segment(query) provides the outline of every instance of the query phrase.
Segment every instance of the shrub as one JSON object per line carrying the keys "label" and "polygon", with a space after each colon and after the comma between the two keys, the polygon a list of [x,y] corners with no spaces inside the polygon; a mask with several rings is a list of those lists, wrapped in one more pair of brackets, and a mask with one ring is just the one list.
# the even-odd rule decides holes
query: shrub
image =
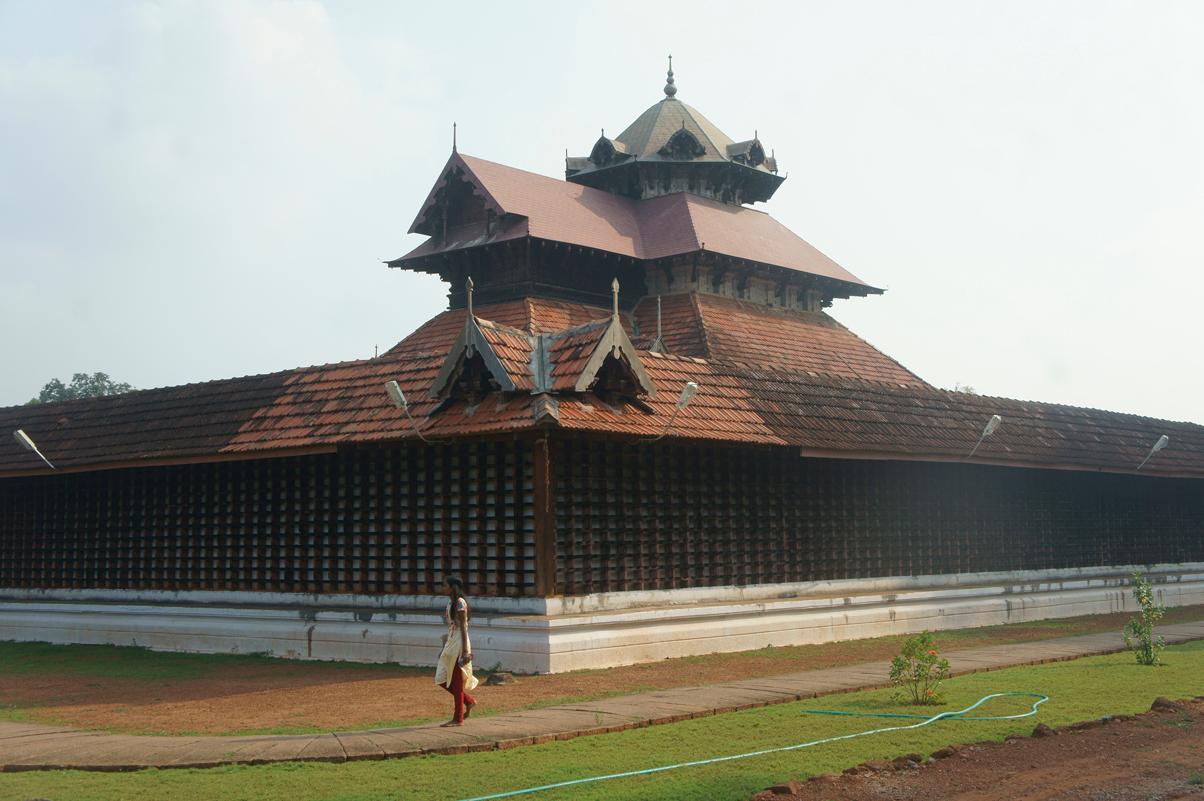
{"label": "shrub", "polygon": [[1154,626],[1165,614],[1165,607],[1155,602],[1151,583],[1138,573],[1133,573],[1133,594],[1140,607],[1140,616],[1129,620],[1124,629],[1123,634],[1126,646],[1133,651],[1138,663],[1144,665],[1159,665],[1159,653],[1165,646],[1165,641],[1160,637],[1154,637]]}
{"label": "shrub", "polygon": [[914,704],[926,705],[941,703],[941,698],[938,692],[941,683],[949,678],[949,661],[939,655],[929,631],[906,640],[900,654],[891,659],[890,682],[897,687],[896,697]]}

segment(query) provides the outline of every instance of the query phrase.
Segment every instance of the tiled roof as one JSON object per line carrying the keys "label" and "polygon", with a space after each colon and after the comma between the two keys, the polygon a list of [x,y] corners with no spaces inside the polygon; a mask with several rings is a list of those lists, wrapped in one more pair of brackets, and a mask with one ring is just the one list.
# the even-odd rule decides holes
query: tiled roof
{"label": "tiled roof", "polygon": [[7,432],[22,427],[59,468],[87,464],[136,462],[146,460],[221,456],[261,450],[284,450],[399,436],[406,425],[382,392],[385,380],[397,379],[409,396],[428,386],[441,360],[438,356],[396,357],[343,363],[96,398],[0,409],[0,471],[36,470],[41,466],[36,456],[19,448]]}
{"label": "tiled roof", "polygon": [[[440,253],[528,235],[540,239],[571,244],[644,260],[704,251],[833,279],[869,292],[878,292],[766,214],[746,207],[734,206],[683,192],[638,201],[596,189],[455,153],[441,174],[459,168],[501,212],[526,219],[522,231],[505,224],[490,236],[467,235],[462,240],[450,235],[446,242],[435,236],[391,264],[398,265]],[[417,217],[423,219],[432,200],[428,200]]]}
{"label": "tiled roof", "polygon": [[516,391],[531,391],[535,387],[531,368],[532,344],[529,335],[520,330],[478,318],[478,323],[486,340],[513,383]]}
{"label": "tiled roof", "polygon": [[[821,319],[785,320],[753,314],[743,302],[699,297],[689,302],[706,324],[702,345],[715,351],[710,358],[633,352],[658,392],[641,399],[642,408],[570,391],[575,373],[595,350],[601,325],[580,327],[549,338],[556,396],[530,390],[492,394],[470,407],[462,400],[442,401],[428,397],[429,388],[463,326],[427,328],[422,351],[396,351],[379,358],[100,398],[0,409],[0,475],[45,472],[36,456],[21,449],[6,433],[22,427],[61,469],[230,458],[335,448],[339,445],[414,438],[414,431],[406,417],[389,402],[382,385],[398,379],[426,436],[433,439],[521,431],[543,426],[624,436],[654,436],[663,432],[684,382],[695,381],[701,387],[696,399],[676,419],[669,437],[799,447],[803,456],[961,461],[970,451],[991,414],[1000,414],[1004,424],[983,442],[973,461],[980,463],[1130,472],[1161,434],[1170,436],[1170,445],[1151,460],[1142,473],[1204,478],[1204,426],[1164,421],[1126,414],[941,391],[923,384],[873,380],[795,366],[816,363],[817,356],[802,345],[797,353],[755,354],[762,364],[730,356],[748,344],[724,342],[724,332],[779,328],[787,337],[852,336],[844,329]],[[520,327],[479,319],[480,329],[511,375],[530,382],[530,339]],[[529,310],[500,305],[493,308],[535,321]],[[597,309],[558,307],[566,315]],[[444,344],[435,348],[438,329]]]}
{"label": "tiled roof", "polygon": [[[925,382],[824,313],[777,309],[753,302],[694,292],[662,296],[662,327],[665,346],[669,354],[701,357],[724,363],[763,367],[909,386],[924,386]],[[656,298],[642,299],[633,312],[640,332],[639,345],[648,348],[656,333]]]}
{"label": "tiled roof", "polygon": [[551,389],[555,392],[571,392],[602,338],[610,321],[609,319],[602,319],[567,330],[561,334],[555,335],[550,339],[548,350],[552,366],[551,375]]}
{"label": "tiled roof", "polygon": [[666,98],[651,106],[615,138],[626,147],[626,152],[645,158],[654,158],[674,133],[683,128],[695,136],[708,152],[700,158],[726,160],[728,147],[733,141],[698,111],[680,100]]}
{"label": "tiled roof", "polygon": [[801,447],[803,455],[960,461],[970,452],[990,417],[998,413],[1004,421],[995,434],[983,440],[973,462],[1128,472],[1135,469],[1161,434],[1169,435],[1171,444],[1144,467],[1142,473],[1204,477],[1204,426],[1092,409],[949,392],[928,387],[903,387],[781,371],[735,367],[692,358],[641,353],[646,369],[660,391],[656,397],[645,401],[654,411],[649,415],[633,408],[617,411],[607,405],[569,398],[559,404],[563,428],[646,436],[661,434],[685,381],[695,381],[701,388],[695,399],[676,419],[669,436]]}
{"label": "tiled roof", "polygon": [[[609,310],[597,306],[562,300],[533,297],[485,305],[479,305],[473,310],[479,318],[529,333],[551,333],[580,325],[609,316]],[[425,323],[388,351],[385,355],[404,353],[438,353],[442,355],[464,326],[465,309],[455,309],[443,312]]]}

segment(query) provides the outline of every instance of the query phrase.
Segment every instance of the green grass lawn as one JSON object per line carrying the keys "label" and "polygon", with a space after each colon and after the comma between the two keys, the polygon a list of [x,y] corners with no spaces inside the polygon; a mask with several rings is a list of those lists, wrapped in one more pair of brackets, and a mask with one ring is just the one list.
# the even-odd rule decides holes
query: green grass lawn
{"label": "green grass lawn", "polygon": [[[889,691],[879,690],[831,696],[656,727],[499,752],[361,762],[338,765],[301,763],[199,770],[151,770],[122,774],[71,771],[0,774],[0,800],[43,798],[59,801],[132,801],[175,798],[202,801],[445,801],[567,779],[768,748],[889,725],[882,720],[803,715],[803,707],[866,711],[914,711],[892,702]],[[941,709],[956,710],[988,693],[1007,690],[1041,692],[1052,697],[1035,718],[985,723],[945,722],[912,732],[900,732],[711,766],[546,792],[526,797],[546,801],[618,799],[638,801],[740,801],[775,781],[837,770],[870,759],[884,759],[911,752],[928,753],[948,743],[1001,739],[1008,734],[1029,732],[1038,721],[1056,726],[1106,715],[1146,711],[1156,695],[1182,698],[1204,694],[1204,641],[1168,648],[1162,668],[1136,666],[1131,655],[1121,654],[975,674],[955,679],[946,684],[947,704]],[[1028,708],[1024,699],[1002,699],[981,714],[1004,714]]]}

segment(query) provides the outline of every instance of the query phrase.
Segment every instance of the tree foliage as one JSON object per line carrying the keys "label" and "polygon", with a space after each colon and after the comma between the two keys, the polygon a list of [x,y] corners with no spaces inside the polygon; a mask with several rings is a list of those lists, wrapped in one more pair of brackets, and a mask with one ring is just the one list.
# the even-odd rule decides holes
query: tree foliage
{"label": "tree foliage", "polygon": [[133,389],[129,383],[113,381],[106,373],[97,372],[90,375],[83,373],[75,373],[68,385],[56,378],[46,383],[37,397],[30,400],[29,404],[97,397],[125,393]]}

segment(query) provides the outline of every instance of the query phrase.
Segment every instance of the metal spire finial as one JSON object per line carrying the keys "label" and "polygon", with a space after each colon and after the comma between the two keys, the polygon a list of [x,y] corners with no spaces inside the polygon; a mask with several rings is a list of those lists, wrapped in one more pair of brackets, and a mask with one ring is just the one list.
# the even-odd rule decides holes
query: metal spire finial
{"label": "metal spire finial", "polygon": [[457,153],[457,123],[453,121],[453,153]]}
{"label": "metal spire finial", "polygon": [[664,88],[664,92],[668,99],[673,99],[677,91],[674,80],[674,73],[672,67],[672,57],[670,53],[668,58],[669,62],[669,68],[667,74],[667,81]]}
{"label": "metal spire finial", "polygon": [[661,294],[656,295],[657,306],[656,329],[656,335],[649,349],[654,352],[661,353],[667,352],[663,342],[662,319],[662,303]]}
{"label": "metal spire finial", "polygon": [[473,295],[474,283],[470,275],[468,276],[465,283],[467,299],[467,309],[469,317],[473,316]]}
{"label": "metal spire finial", "polygon": [[613,314],[616,318],[619,316],[619,294],[620,284],[616,276],[612,281],[612,282]]}

